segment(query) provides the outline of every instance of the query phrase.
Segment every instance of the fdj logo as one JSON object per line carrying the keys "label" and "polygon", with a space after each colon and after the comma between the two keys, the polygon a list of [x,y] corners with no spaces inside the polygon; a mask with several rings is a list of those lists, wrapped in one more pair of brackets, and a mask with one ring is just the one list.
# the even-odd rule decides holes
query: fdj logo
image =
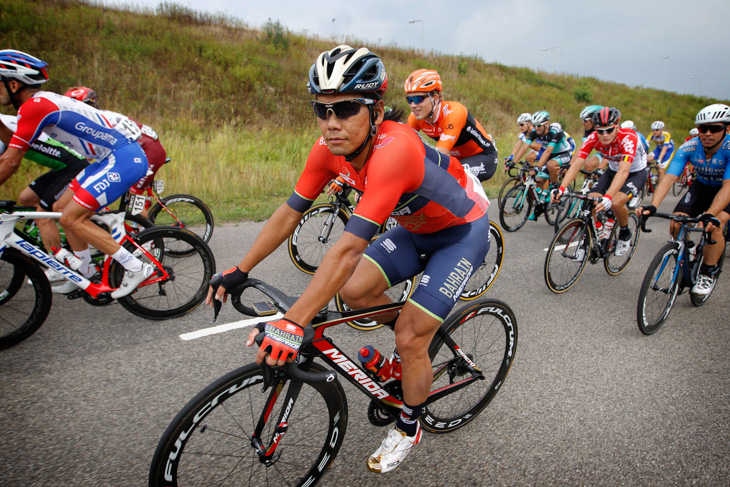
{"label": "fdj logo", "polygon": [[98,192],[102,192],[110,186],[110,182],[105,179],[99,182],[94,185],[93,186],[94,190]]}

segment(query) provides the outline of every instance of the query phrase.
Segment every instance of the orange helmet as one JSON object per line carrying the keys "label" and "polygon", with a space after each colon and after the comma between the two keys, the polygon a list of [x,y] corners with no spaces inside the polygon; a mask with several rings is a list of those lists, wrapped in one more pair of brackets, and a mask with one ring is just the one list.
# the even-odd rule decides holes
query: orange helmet
{"label": "orange helmet", "polygon": [[404,87],[405,93],[420,92],[442,91],[442,82],[439,74],[435,70],[419,69],[410,74],[408,78],[406,79]]}

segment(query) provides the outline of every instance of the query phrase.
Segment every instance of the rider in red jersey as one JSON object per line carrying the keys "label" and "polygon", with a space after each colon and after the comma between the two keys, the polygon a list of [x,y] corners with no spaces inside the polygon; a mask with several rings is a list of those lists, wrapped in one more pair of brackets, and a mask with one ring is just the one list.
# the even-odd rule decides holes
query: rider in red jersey
{"label": "rider in red jersey", "polygon": [[[246,279],[250,271],[292,234],[303,214],[330,181],[339,176],[364,193],[342,236],[328,252],[303,294],[281,320],[259,325],[249,335],[247,345],[251,347],[260,330],[266,334],[255,360],[278,366],[296,356],[303,339],[303,329],[338,291],[350,308],[357,309],[390,302],[385,292],[391,285],[423,272],[418,288],[398,313],[382,316],[382,321],[394,322],[397,348],[401,358],[403,397],[402,412],[387,437],[367,461],[368,468],[377,474],[395,470],[421,438],[419,418],[430,390],[432,378],[428,348],[434,334],[459,298],[460,290],[488,251],[488,201],[478,180],[464,169],[458,160],[429,146],[409,127],[388,119],[393,113],[385,114],[382,96],[387,86],[387,77],[382,60],[365,48],[356,49],[343,45],[321,54],[310,70],[308,90],[316,97],[312,104],[322,136],[314,145],[292,196],[271,217],[239,265],[219,276],[221,284],[214,296],[212,287],[206,303],[225,298],[226,290]],[[401,224],[385,233],[370,246],[370,239],[390,215]]]}
{"label": "rider in red jersey", "polygon": [[631,232],[628,227],[629,219],[628,201],[639,192],[646,182],[647,177],[646,166],[646,154],[634,130],[618,127],[621,114],[615,107],[604,107],[592,114],[593,125],[597,128],[587,138],[580,150],[578,157],[574,159],[559,188],[553,191],[553,199],[559,199],[570,184],[574,180],[585,163],[592,150],[599,152],[608,163],[608,168],[593,188],[590,195],[603,198],[595,209],[598,212],[612,209],[620,226],[619,238],[616,247],[615,254],[620,257],[630,250]]}

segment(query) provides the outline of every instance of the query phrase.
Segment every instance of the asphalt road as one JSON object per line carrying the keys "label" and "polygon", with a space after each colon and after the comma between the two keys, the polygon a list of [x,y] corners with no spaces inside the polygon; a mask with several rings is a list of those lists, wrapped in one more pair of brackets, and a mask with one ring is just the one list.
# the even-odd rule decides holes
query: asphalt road
{"label": "asphalt road", "polygon": [[[611,278],[600,264],[588,266],[577,285],[562,296],[550,293],[543,280],[544,255],[553,232],[542,219],[506,236],[506,255],[503,270],[488,295],[507,301],[516,312],[519,330],[516,360],[504,386],[488,409],[466,427],[446,435],[427,435],[399,471],[380,478],[365,469],[366,457],[377,447],[386,432],[367,423],[365,398],[347,383],[350,418],[344,445],[321,485],[481,486],[486,485],[729,485],[730,474],[730,274],[723,275],[710,301],[703,308],[693,308],[687,294],[679,297],[668,323],[656,334],[647,338],[638,331],[635,316],[639,286],[650,260],[667,237],[667,221],[654,220],[652,234],[643,234],[633,261],[621,275]],[[0,486],[145,485],[151,457],[161,434],[178,410],[200,389],[223,374],[252,360],[253,351],[244,347],[246,328],[184,341],[179,335],[242,319],[228,304],[215,325],[210,311],[201,307],[180,320],[156,322],[136,318],[116,304],[100,308],[55,296],[50,318],[34,336],[12,349],[0,352]],[[262,226],[259,222],[217,227],[211,243],[220,270],[234,265]],[[292,294],[299,294],[310,278],[293,267],[283,246],[253,274]],[[354,350],[367,343],[388,343],[387,331],[362,332],[343,327],[331,333],[339,343]],[[671,211],[673,199],[661,209]],[[497,220],[496,204],[490,215]]]}

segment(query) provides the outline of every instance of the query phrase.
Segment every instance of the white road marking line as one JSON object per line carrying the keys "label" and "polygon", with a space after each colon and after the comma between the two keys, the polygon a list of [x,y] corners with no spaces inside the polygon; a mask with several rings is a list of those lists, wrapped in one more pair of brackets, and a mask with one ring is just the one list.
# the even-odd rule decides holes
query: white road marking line
{"label": "white road marking line", "polygon": [[[554,248],[554,250],[562,250],[566,248],[567,247],[573,247],[577,245],[578,243],[577,241],[569,244],[568,246],[564,245],[559,245]],[[548,251],[550,250],[549,248],[545,248],[544,251]]]}
{"label": "white road marking line", "polygon": [[226,332],[233,330],[255,325],[256,324],[263,321],[273,321],[283,317],[283,313],[277,313],[277,314],[265,317],[255,318],[224,324],[179,335],[181,339],[186,341]]}

